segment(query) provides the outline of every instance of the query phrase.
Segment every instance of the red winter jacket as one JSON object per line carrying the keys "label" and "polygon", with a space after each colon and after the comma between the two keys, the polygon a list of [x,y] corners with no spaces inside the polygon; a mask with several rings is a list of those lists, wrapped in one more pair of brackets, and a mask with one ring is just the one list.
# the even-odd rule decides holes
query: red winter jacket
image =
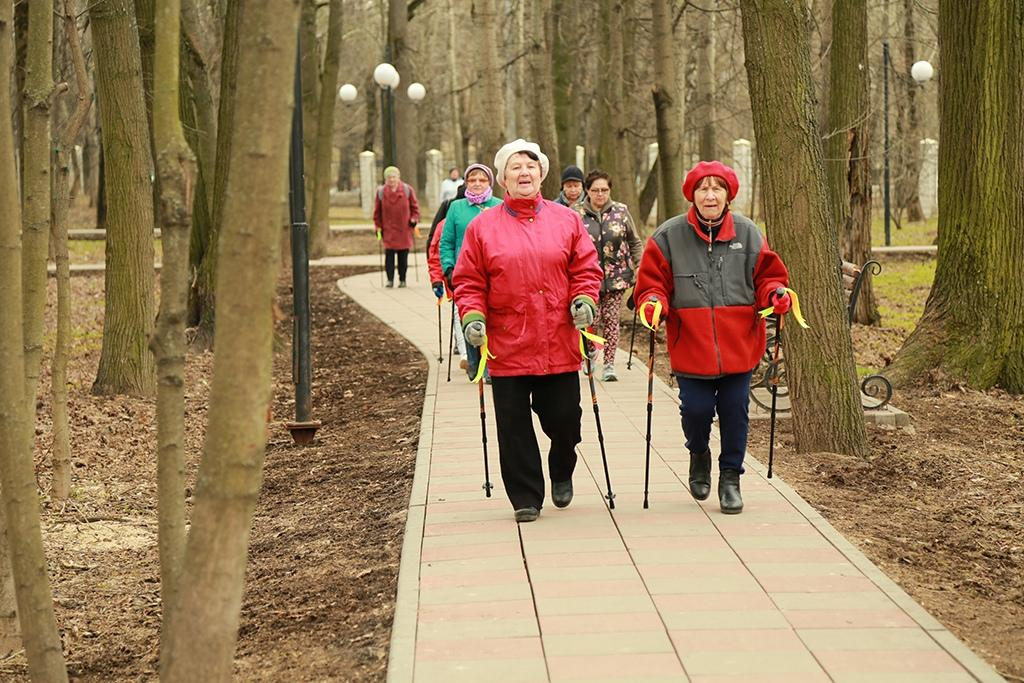
{"label": "red winter jacket", "polygon": [[[708,378],[750,371],[756,366],[765,349],[765,324],[758,311],[770,305],[769,298],[778,286],[788,286],[788,272],[780,257],[772,251],[756,226],[748,218],[728,212],[713,241],[699,226],[692,206],[689,213],[666,221],[649,239],[642,258],[633,298],[638,306],[655,297],[662,303],[671,365],[674,372],[685,376]],[[643,314],[649,323],[653,307],[646,307]]]}
{"label": "red winter jacket", "polygon": [[402,181],[394,191],[385,184],[379,188],[375,194],[373,221],[377,229],[381,231],[384,249],[401,250],[411,249],[413,245],[413,228],[419,219],[419,207],[415,192],[411,186]]}
{"label": "red winter jacket", "polygon": [[448,287],[443,274],[440,261],[440,240],[443,230],[445,221],[442,219],[437,225],[435,230],[433,231],[427,252],[428,271],[431,284],[438,282],[444,283],[444,286],[449,298],[451,298],[451,293]]}
{"label": "red winter jacket", "polygon": [[577,212],[537,196],[536,200],[505,200],[502,204],[482,213],[469,223],[453,275],[456,303],[462,314],[463,325],[476,320],[485,320],[489,352],[494,356],[487,361],[491,374],[497,376],[545,375],[578,371],[580,366],[579,331],[574,327],[569,305],[579,297],[594,306],[599,294],[602,276],[593,244]]}

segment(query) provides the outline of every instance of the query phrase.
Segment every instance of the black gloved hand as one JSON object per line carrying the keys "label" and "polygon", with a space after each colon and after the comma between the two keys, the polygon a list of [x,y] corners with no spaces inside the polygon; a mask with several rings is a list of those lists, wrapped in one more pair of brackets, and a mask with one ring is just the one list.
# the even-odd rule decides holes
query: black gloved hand
{"label": "black gloved hand", "polygon": [[454,292],[454,286],[452,280],[453,268],[449,268],[444,272],[444,276],[450,290]]}

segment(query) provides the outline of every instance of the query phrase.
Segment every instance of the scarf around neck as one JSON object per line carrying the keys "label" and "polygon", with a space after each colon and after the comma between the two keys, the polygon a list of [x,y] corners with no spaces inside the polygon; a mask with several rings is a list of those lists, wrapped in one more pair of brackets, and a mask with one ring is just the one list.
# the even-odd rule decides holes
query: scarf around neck
{"label": "scarf around neck", "polygon": [[465,199],[472,205],[478,206],[488,201],[493,195],[492,189],[489,185],[485,190],[485,191],[479,194],[474,193],[468,190],[465,191]]}

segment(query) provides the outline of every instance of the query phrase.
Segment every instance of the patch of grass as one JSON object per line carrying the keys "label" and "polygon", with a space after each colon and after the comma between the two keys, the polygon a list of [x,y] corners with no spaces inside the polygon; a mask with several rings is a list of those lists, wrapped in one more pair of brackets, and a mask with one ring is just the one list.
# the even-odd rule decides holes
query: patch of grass
{"label": "patch of grass", "polygon": [[[890,227],[891,246],[926,246],[935,244],[938,226],[938,217],[934,216],[923,222],[903,222],[902,227],[898,228],[896,223],[892,220]],[[872,220],[872,246],[885,246],[884,231],[884,217],[880,215]]]}
{"label": "patch of grass", "polygon": [[935,275],[936,261],[933,257],[926,259],[887,259],[883,264],[883,272],[873,279],[879,302],[879,311],[885,326],[898,328],[908,334],[914,329],[921,315]]}
{"label": "patch of grass", "polygon": [[[69,261],[71,265],[88,264],[101,264],[105,262],[105,240],[69,240]],[[155,258],[156,262],[160,262],[162,257],[161,241],[157,238],[154,242]]]}
{"label": "patch of grass", "polygon": [[353,207],[346,206],[342,207],[332,206],[329,210],[329,219],[331,224],[338,225],[364,225],[372,222],[372,218],[364,216],[362,209],[359,206]]}

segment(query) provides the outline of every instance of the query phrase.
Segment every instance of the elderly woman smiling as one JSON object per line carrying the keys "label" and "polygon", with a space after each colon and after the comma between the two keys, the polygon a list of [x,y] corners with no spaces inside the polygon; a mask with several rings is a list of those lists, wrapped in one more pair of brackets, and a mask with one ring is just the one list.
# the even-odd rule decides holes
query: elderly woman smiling
{"label": "elderly woman smiling", "polygon": [[573,496],[572,477],[576,462],[575,446],[580,442],[579,330],[593,323],[602,277],[593,243],[576,212],[541,197],[541,183],[549,169],[548,160],[537,144],[520,139],[501,147],[494,160],[499,184],[507,191],[502,205],[473,218],[466,231],[452,278],[467,342],[480,347],[487,340],[497,428],[502,481],[518,522],[536,521],[545,499],[545,482],[538,442],[533,427],[531,410],[537,413],[543,431],[551,440],[548,462],[552,486],[552,500],[556,507],[567,507]]}

